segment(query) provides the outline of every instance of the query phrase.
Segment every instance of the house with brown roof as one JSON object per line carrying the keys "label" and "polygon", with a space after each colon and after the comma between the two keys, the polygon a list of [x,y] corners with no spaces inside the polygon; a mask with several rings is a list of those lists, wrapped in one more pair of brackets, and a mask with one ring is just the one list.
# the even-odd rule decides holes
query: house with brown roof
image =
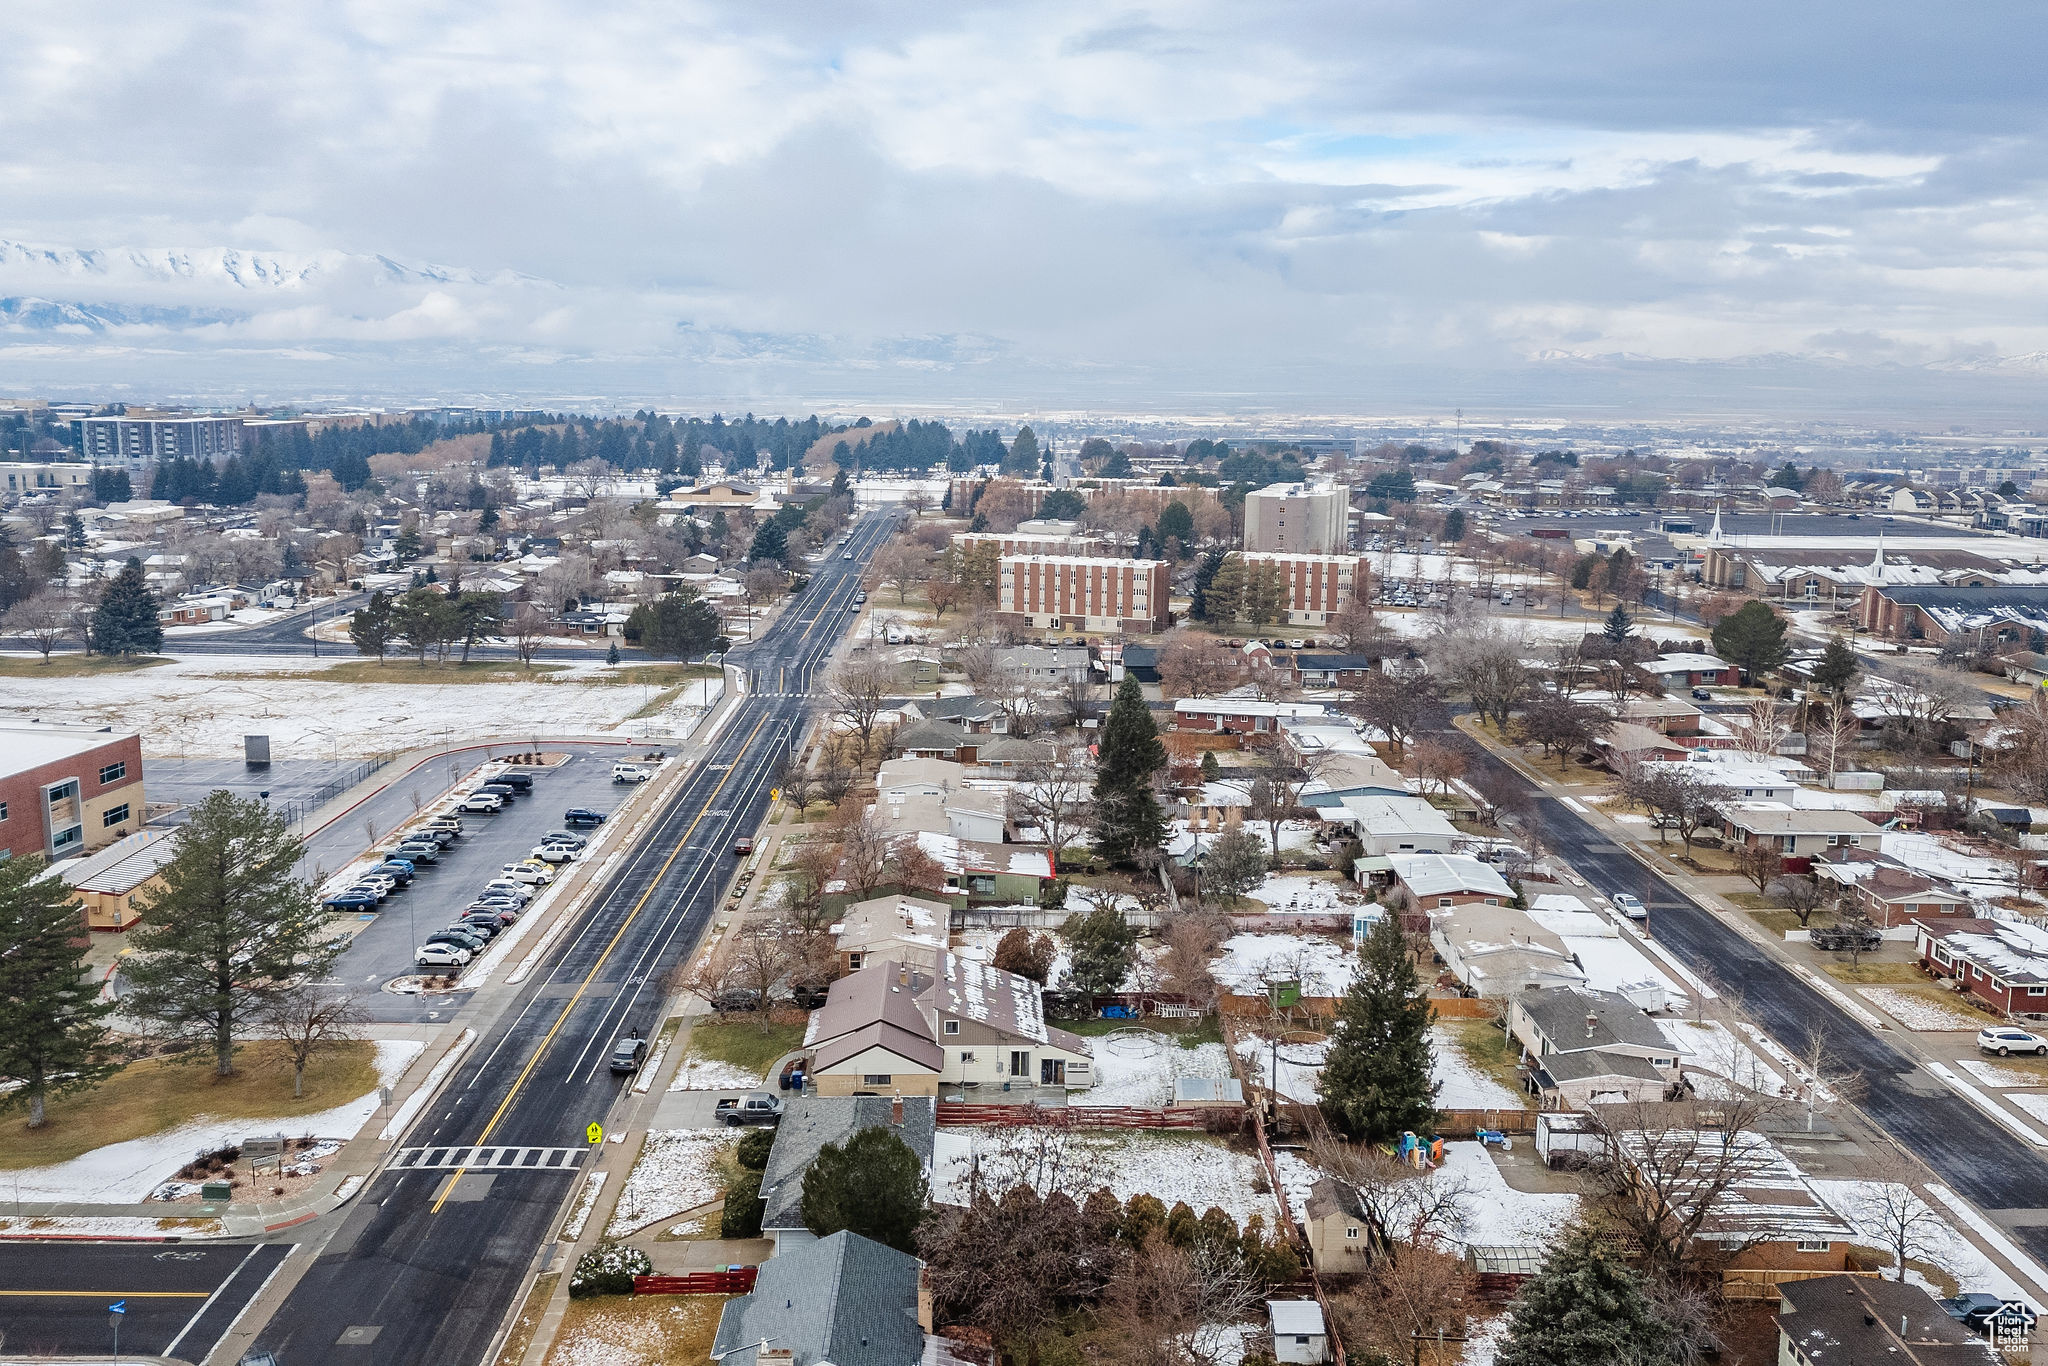
{"label": "house with brown roof", "polygon": [[1810,871],[1816,879],[1833,887],[1844,900],[1859,909],[1874,923],[1884,929],[1907,927],[1917,916],[1970,916],[1972,904],[1967,894],[1940,880],[1915,871],[1893,857],[1871,849],[1849,847],[1829,851],[1815,858]]}
{"label": "house with brown roof", "polygon": [[1848,811],[1795,809],[1780,803],[1737,803],[1719,809],[1723,837],[1734,844],[1766,845],[1780,853],[1791,864],[1795,859],[1802,863],[1830,850],[1847,847],[1877,850],[1880,846],[1881,828],[1862,817]]}
{"label": "house with brown roof", "polygon": [[1779,1285],[1780,1366],[1863,1366],[1879,1362],[1903,1366],[1991,1366],[2002,1359],[1992,1345],[1958,1321],[1925,1288],[1888,1279],[1857,1276],[1820,1276]]}
{"label": "house with brown roof", "polygon": [[939,956],[945,951],[951,907],[948,903],[909,895],[891,894],[848,905],[832,927],[841,975],[857,972],[870,961],[903,962],[928,973],[936,970]]}
{"label": "house with brown roof", "polygon": [[934,969],[925,972],[905,963],[877,961],[831,984],[826,1005],[812,1014],[804,1045],[811,1051],[810,1077],[823,1095],[893,1094],[936,1095],[941,1087],[997,1092],[1041,1086],[1081,1090],[1094,1083],[1091,1048],[1085,1039],[1047,1024],[1037,982],[943,952]]}

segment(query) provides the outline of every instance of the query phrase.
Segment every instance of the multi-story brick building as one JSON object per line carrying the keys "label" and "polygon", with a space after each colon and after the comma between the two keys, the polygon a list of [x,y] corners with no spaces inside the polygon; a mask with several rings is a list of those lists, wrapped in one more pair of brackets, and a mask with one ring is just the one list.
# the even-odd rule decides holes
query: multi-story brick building
{"label": "multi-story brick building", "polygon": [[80,417],[73,422],[76,449],[92,463],[137,468],[179,458],[220,462],[243,451],[243,419],[239,416],[137,416]]}
{"label": "multi-story brick building", "polygon": [[982,546],[995,546],[999,556],[1019,556],[1042,555],[1091,557],[1114,555],[1114,547],[1100,538],[1077,535],[1026,533],[1018,531],[958,533],[952,538],[954,543],[966,551]]}
{"label": "multi-story brick building", "polygon": [[145,816],[140,738],[91,728],[30,722],[0,722],[0,858],[40,854],[64,858],[104,846],[141,828]]}
{"label": "multi-story brick building", "polygon": [[1247,550],[1326,556],[1346,549],[1349,538],[1349,488],[1343,485],[1323,487],[1294,483],[1271,485],[1247,494],[1244,505],[1244,544]]}
{"label": "multi-story brick building", "polygon": [[1366,558],[1361,556],[1244,552],[1240,556],[1249,575],[1277,570],[1282,579],[1284,619],[1288,624],[1320,626],[1354,600],[1370,600],[1369,573]]}
{"label": "multi-story brick building", "polygon": [[1000,561],[996,610],[1028,627],[1085,631],[1148,633],[1164,629],[1169,623],[1168,602],[1170,587],[1168,565],[1158,561],[1067,555],[1004,555]]}

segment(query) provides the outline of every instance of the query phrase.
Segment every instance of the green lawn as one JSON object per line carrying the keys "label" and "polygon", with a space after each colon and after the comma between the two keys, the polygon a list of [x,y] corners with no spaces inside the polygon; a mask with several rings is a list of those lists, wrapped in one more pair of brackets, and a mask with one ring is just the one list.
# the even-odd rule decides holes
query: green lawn
{"label": "green lawn", "polygon": [[1505,1031],[1485,1019],[1454,1019],[1441,1022],[1441,1027],[1470,1064],[1511,1091],[1520,1093],[1521,1081],[1516,1068],[1517,1054]]}
{"label": "green lawn", "polygon": [[707,1020],[692,1027],[689,1039],[689,1052],[706,1059],[722,1061],[763,1074],[779,1058],[801,1046],[805,1027],[801,1024],[762,1023],[749,1020],[720,1021]]}
{"label": "green lawn", "polygon": [[29,657],[14,655],[0,657],[0,678],[49,678],[87,676],[133,672],[171,662],[165,658],[146,656],[118,656],[71,654],[57,654],[46,660],[39,656]]}

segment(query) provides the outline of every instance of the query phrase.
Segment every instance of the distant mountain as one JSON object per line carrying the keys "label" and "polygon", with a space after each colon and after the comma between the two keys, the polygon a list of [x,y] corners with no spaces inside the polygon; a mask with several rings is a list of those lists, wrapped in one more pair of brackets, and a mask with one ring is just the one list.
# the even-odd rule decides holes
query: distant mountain
{"label": "distant mountain", "polygon": [[31,297],[0,297],[0,331],[41,331],[80,330],[100,332],[123,327],[151,327],[179,329],[238,321],[248,315],[226,310],[140,304],[90,304]]}
{"label": "distant mountain", "polygon": [[108,287],[215,286],[245,290],[298,291],[333,285],[434,283],[484,285],[522,278],[508,272],[493,276],[458,268],[436,265],[407,265],[384,256],[328,251],[305,254],[245,250],[231,247],[116,247],[107,249],[56,247],[0,239],[0,280],[31,279]]}

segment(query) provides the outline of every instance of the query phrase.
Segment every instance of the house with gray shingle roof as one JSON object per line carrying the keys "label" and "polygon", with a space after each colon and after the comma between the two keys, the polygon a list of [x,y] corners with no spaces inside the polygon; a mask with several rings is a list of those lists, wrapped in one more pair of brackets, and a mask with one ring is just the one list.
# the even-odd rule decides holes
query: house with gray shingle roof
{"label": "house with gray shingle roof", "polygon": [[932,1097],[830,1096],[802,1093],[789,1097],[763,1174],[760,1194],[764,1204],[762,1233],[775,1241],[777,1254],[816,1240],[806,1227],[802,1212],[803,1177],[826,1144],[842,1144],[866,1128],[888,1127],[917,1155],[929,1177],[934,1148],[935,1103]]}
{"label": "house with gray shingle roof", "polygon": [[722,1310],[711,1357],[729,1366],[915,1366],[925,1355],[928,1312],[921,1309],[919,1286],[922,1263],[917,1258],[851,1232],[839,1232],[772,1258],[761,1265],[753,1292],[727,1301]]}

